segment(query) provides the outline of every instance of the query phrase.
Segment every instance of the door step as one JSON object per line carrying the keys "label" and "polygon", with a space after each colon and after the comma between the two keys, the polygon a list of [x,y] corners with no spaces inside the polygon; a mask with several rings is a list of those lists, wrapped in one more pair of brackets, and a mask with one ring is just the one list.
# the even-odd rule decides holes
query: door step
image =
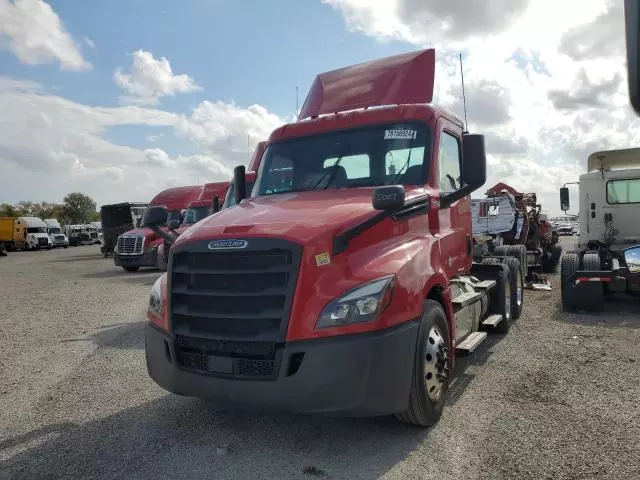
{"label": "door step", "polygon": [[479,289],[486,290],[493,288],[496,284],[496,280],[486,280],[473,284],[475,288]]}
{"label": "door step", "polygon": [[482,293],[476,292],[468,292],[460,295],[452,299],[452,303],[460,307],[464,307],[478,300],[482,295]]}
{"label": "door step", "polygon": [[498,314],[493,314],[495,315],[491,315],[481,322],[481,325],[485,327],[494,327],[496,326],[503,320],[502,315]]}
{"label": "door step", "polygon": [[457,353],[465,353],[469,354],[473,352],[487,337],[487,332],[473,332],[462,342],[456,346]]}

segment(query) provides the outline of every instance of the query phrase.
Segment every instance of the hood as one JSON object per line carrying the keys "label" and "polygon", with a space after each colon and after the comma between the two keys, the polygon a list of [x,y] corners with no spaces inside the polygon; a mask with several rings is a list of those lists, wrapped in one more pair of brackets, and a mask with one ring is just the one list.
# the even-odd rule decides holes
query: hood
{"label": "hood", "polygon": [[332,190],[308,192],[299,192],[246,199],[239,205],[221,211],[214,215],[203,220],[180,237],[179,242],[222,236],[259,235],[274,235],[304,242],[332,230],[341,230],[347,222],[355,224],[374,214],[372,203],[372,188],[355,188],[346,190]]}
{"label": "hood", "polygon": [[[145,241],[149,241],[157,237],[155,233],[150,229],[146,228],[135,228],[137,229],[130,230],[122,234],[123,235],[139,235],[145,237]],[[161,231],[162,230],[166,231],[168,227],[161,227]]]}

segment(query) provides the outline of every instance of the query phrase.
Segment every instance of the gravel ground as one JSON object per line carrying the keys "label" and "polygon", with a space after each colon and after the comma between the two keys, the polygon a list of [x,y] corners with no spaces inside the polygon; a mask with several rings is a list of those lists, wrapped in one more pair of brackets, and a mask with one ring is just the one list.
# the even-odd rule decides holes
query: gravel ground
{"label": "gravel ground", "polygon": [[493,335],[472,356],[461,361],[442,420],[430,431],[408,427],[388,418],[352,420],[220,410],[201,401],[167,394],[148,378],[144,361],[143,322],[148,292],[158,272],[128,274],[114,267],[112,259],[103,259],[97,246],[38,252],[15,252],[0,260],[1,279],[0,390],[0,478],[94,478],[345,479],[588,479],[595,478],[640,479],[640,308],[636,302],[610,304],[601,316],[561,314],[557,278],[552,292],[527,292],[523,315],[506,336]]}

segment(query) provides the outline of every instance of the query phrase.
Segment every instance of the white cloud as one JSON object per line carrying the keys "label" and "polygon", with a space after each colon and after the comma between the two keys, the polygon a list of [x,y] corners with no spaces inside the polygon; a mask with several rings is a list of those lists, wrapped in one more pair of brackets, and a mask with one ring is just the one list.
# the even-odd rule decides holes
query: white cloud
{"label": "white cloud", "polygon": [[10,51],[23,63],[30,65],[58,62],[62,70],[79,71],[91,68],[91,64],[83,58],[77,45],[49,4],[41,0],[0,0],[0,49]]}
{"label": "white cloud", "polygon": [[[166,187],[229,180],[234,166],[248,162],[247,134],[258,140],[263,140],[271,130],[283,122],[263,107],[254,105],[247,109],[223,103],[203,102],[188,115],[179,115],[161,110],[136,106],[98,107],[83,105],[58,96],[47,94],[41,86],[33,82],[0,77],[0,161],[0,170],[12,180],[5,184],[0,195],[0,202],[15,202],[28,199],[58,201],[69,191],[84,191],[101,204],[128,200],[145,201]],[[192,155],[169,155],[166,150],[159,148],[139,149],[117,144],[104,138],[109,127],[128,125],[168,128],[175,132],[162,137],[165,142],[191,142],[202,151]],[[223,128],[213,129],[212,124],[228,119]]]}
{"label": "white cloud", "polygon": [[168,60],[163,57],[155,59],[150,51],[138,50],[130,54],[133,58],[132,64],[129,74],[119,69],[114,74],[114,82],[127,93],[120,99],[126,103],[134,103],[144,105],[156,105],[163,96],[173,96],[178,93],[186,93],[203,90],[188,74],[175,75]]}
{"label": "white cloud", "polygon": [[587,155],[596,150],[633,146],[640,136],[640,121],[629,108],[624,53],[624,20],[621,0],[490,0],[483,2],[424,0],[388,0],[382,3],[363,0],[321,0],[343,14],[347,27],[382,41],[393,39],[406,41],[418,48],[435,47],[437,60],[435,92],[435,102],[449,108],[463,119],[458,52],[463,52],[468,111],[470,130],[486,134],[489,167],[487,187],[501,179],[519,189],[537,191],[545,209],[558,214],[558,189],[565,181],[574,181],[585,170]]}

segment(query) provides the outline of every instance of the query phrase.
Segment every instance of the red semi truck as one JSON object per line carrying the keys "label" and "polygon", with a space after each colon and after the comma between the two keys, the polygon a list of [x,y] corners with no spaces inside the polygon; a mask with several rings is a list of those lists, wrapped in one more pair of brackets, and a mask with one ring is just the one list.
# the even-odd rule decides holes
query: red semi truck
{"label": "red semi truck", "polygon": [[[487,332],[507,332],[511,315],[513,275],[506,264],[473,262],[470,194],[486,182],[484,136],[467,133],[460,119],[432,104],[436,52],[431,49],[391,57],[321,74],[312,85],[297,122],[277,128],[268,139],[251,195],[248,199],[243,166],[234,170],[234,199],[238,207],[226,209],[196,225],[179,237],[171,249],[168,272],[157,279],[151,291],[145,335],[146,362],[151,378],[164,389],[180,395],[301,412],[348,416],[395,415],[404,422],[427,426],[437,421],[443,408],[457,353],[469,353],[487,337]],[[166,219],[166,210],[152,207],[145,212],[145,225],[161,225]]]}
{"label": "red semi truck", "polygon": [[[120,266],[125,270],[129,272],[137,271],[140,267],[156,267],[157,248],[163,243],[162,237],[150,229],[142,227],[127,231],[119,236],[113,254],[115,266]],[[202,195],[204,189],[203,185],[188,186],[169,188],[156,195],[150,202],[148,206],[165,206],[168,212],[167,220],[162,227],[166,230],[169,222],[181,221],[185,209]]]}

